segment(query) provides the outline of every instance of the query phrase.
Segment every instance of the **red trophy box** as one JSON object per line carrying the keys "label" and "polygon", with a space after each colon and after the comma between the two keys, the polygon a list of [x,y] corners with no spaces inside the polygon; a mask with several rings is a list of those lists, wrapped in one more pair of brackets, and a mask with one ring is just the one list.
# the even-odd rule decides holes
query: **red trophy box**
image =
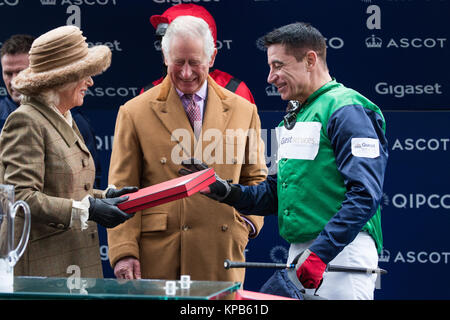
{"label": "red trophy box", "polygon": [[205,188],[217,180],[215,178],[215,173],[213,168],[209,168],[204,170],[166,181],[158,184],[143,188],[133,193],[125,194],[130,198],[126,201],[118,204],[118,208],[127,213],[133,213],[137,211],[187,197]]}

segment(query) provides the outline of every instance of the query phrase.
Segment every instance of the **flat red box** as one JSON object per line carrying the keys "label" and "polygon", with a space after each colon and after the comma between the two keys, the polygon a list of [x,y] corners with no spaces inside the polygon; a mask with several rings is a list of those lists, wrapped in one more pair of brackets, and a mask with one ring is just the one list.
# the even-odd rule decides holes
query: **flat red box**
{"label": "flat red box", "polygon": [[216,181],[215,176],[214,168],[209,168],[207,169],[177,178],[166,181],[158,184],[143,188],[133,193],[125,194],[130,197],[128,200],[117,205],[119,209],[127,213],[133,213],[137,211],[190,196],[195,193],[205,188]]}
{"label": "flat red box", "polygon": [[297,300],[299,299],[295,299],[276,295],[262,293],[239,289],[237,291],[234,299],[237,300]]}

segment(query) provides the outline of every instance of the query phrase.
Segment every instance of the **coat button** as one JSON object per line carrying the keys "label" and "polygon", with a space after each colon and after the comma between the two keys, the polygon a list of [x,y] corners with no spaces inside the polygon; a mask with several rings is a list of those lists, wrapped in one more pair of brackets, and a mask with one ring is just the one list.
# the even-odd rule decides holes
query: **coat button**
{"label": "coat button", "polygon": [[57,226],[56,225],[55,223],[48,223],[48,226],[53,227]]}
{"label": "coat button", "polygon": [[290,213],[289,212],[286,208],[284,211],[284,214],[287,216],[289,216]]}
{"label": "coat button", "polygon": [[183,231],[187,231],[191,228],[187,225],[183,225],[182,228]]}
{"label": "coat button", "polygon": [[89,184],[91,183],[87,183],[84,185],[84,189],[87,191],[90,190],[91,185]]}
{"label": "coat button", "polygon": [[224,224],[223,226],[222,224],[221,230],[224,232],[228,230],[228,225]]}
{"label": "coat button", "polygon": [[167,161],[166,157],[162,157],[160,160],[161,164],[166,164]]}
{"label": "coat button", "polygon": [[64,224],[58,224],[55,226],[59,229],[64,229],[65,228]]}
{"label": "coat button", "polygon": [[86,159],[82,159],[82,165],[83,167],[87,167],[88,163],[88,160]]}

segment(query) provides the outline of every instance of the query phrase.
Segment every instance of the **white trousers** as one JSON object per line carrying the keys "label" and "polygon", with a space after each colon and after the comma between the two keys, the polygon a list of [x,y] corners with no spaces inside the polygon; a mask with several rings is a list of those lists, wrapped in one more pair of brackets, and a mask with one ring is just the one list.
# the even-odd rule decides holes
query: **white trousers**
{"label": "white trousers", "polygon": [[[378,275],[374,274],[341,272],[325,272],[323,276],[323,283],[317,291],[317,294],[321,297],[332,300],[373,300],[376,280]],[[368,268],[377,268],[378,264],[378,256],[375,243],[372,237],[366,232],[360,232],[354,240],[348,245],[329,263],[330,265],[349,266]],[[290,245],[289,252],[288,263],[291,263],[295,257],[310,246],[314,240],[304,243],[294,243]],[[306,289],[307,294],[313,294],[316,289]]]}

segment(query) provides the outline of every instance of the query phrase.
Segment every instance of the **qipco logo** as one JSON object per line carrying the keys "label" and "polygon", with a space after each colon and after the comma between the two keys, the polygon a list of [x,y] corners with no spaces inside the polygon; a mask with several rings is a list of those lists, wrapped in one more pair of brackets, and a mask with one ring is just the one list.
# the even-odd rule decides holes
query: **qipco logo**
{"label": "qipco logo", "polygon": [[416,194],[397,194],[392,197],[392,203],[396,208],[411,209],[418,209],[426,207],[433,209],[450,209],[450,194],[438,195],[440,194],[435,194],[427,195],[418,193]]}

